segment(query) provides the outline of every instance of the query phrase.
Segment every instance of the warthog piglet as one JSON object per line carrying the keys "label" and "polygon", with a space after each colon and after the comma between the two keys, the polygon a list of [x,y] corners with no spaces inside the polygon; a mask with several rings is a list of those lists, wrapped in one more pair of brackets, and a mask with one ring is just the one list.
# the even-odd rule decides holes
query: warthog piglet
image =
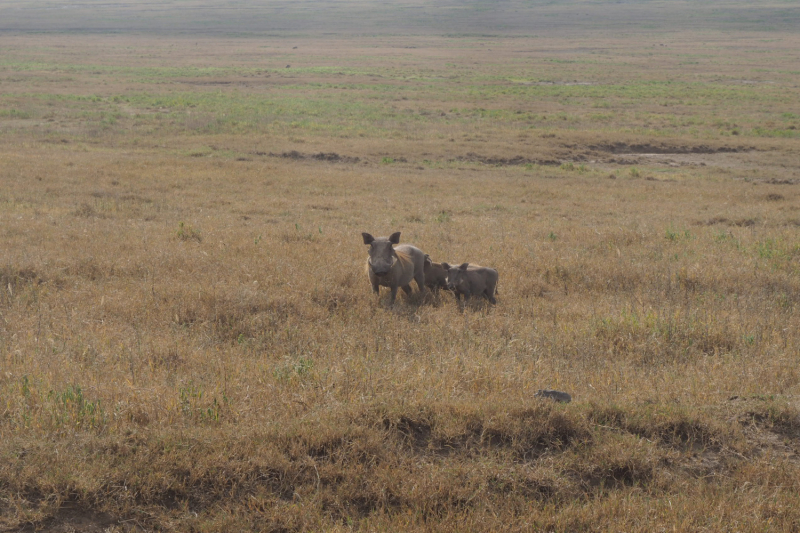
{"label": "warthog piglet", "polygon": [[435,290],[447,288],[447,272],[441,263],[433,262],[428,254],[426,254],[424,267],[425,283],[428,288]]}
{"label": "warthog piglet", "polygon": [[492,304],[496,304],[495,293],[498,280],[498,273],[495,269],[467,263],[457,266],[453,266],[446,263],[442,263],[443,268],[447,269],[447,288],[455,293],[458,302],[462,294],[467,300],[473,295],[479,295],[484,297],[489,300]]}

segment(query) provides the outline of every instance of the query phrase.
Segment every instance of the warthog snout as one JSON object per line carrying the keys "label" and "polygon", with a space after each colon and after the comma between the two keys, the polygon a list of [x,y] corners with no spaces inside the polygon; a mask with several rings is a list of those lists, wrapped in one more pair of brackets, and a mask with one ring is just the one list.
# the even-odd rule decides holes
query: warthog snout
{"label": "warthog snout", "polygon": [[373,265],[370,265],[372,271],[375,275],[379,276],[383,276],[387,275],[390,271],[390,269],[382,266],[383,267],[377,267]]}
{"label": "warthog snout", "polygon": [[385,276],[390,273],[397,257],[391,256],[387,258],[385,257],[369,258],[368,263],[369,269],[377,276]]}

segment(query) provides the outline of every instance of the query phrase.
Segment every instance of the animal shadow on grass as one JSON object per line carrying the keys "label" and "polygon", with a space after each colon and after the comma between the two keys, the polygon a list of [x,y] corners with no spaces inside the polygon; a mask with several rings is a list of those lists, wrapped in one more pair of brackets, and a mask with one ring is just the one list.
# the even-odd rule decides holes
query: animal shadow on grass
{"label": "animal shadow on grass", "polygon": [[437,308],[448,305],[452,305],[454,298],[453,293],[445,289],[435,290],[427,289],[424,295],[421,296],[421,305],[431,306],[432,307]]}
{"label": "animal shadow on grass", "polygon": [[396,314],[401,315],[416,316],[419,310],[424,307],[440,308],[454,305],[461,313],[466,310],[485,313],[496,307],[483,297],[475,297],[467,298],[457,301],[451,291],[446,290],[432,291],[427,289],[423,295],[417,292],[398,298],[394,305],[391,304],[388,294],[378,301],[378,307],[388,311],[392,311]]}
{"label": "animal shadow on grass", "polygon": [[488,300],[482,297],[473,297],[469,298],[465,298],[460,301],[456,301],[455,306],[456,304],[460,312],[468,311],[487,313],[491,311],[496,305],[491,304]]}
{"label": "animal shadow on grass", "polygon": [[454,293],[449,290],[444,289],[437,291],[427,291],[422,298],[422,305],[427,305],[436,308],[454,306],[461,312],[465,310],[486,312],[494,307],[489,301],[480,296],[474,296],[470,298],[463,298],[460,300],[456,300]]}
{"label": "animal shadow on grass", "polygon": [[415,310],[426,303],[427,290],[424,294],[415,291],[410,294],[405,294],[402,290],[398,292],[398,296],[394,304],[391,303],[390,295],[387,291],[384,295],[383,291],[378,301],[378,306],[387,309],[398,309],[406,307],[413,307]]}

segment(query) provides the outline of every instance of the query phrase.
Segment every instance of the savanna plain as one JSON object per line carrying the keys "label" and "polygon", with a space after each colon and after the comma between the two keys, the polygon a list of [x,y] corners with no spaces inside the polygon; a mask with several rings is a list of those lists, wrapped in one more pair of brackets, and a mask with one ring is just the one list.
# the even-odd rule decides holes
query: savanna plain
{"label": "savanna plain", "polygon": [[[11,2],[0,3],[0,531],[715,531],[800,531],[800,95],[800,8],[795,2],[565,1],[321,2]],[[446,291],[374,296],[367,278],[362,231],[385,237],[394,232],[438,261],[479,263],[499,270],[497,305],[475,300],[461,309]],[[546,387],[570,393],[572,403],[558,403],[534,395]]]}

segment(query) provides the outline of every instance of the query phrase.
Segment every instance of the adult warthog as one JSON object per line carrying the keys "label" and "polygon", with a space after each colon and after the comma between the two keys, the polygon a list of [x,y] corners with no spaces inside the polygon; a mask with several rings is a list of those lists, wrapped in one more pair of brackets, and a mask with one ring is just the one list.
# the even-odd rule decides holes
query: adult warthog
{"label": "adult warthog", "polygon": [[447,271],[447,285],[448,289],[454,291],[458,302],[462,294],[466,301],[473,295],[480,295],[484,297],[493,304],[496,304],[495,293],[498,280],[498,273],[495,269],[467,263],[457,266],[453,266],[443,262],[442,265]]}
{"label": "adult warthog", "polygon": [[369,256],[367,262],[367,270],[374,293],[379,294],[379,286],[389,287],[391,291],[391,303],[394,304],[398,287],[402,288],[406,294],[410,294],[412,290],[410,284],[413,278],[416,282],[419,292],[424,292],[425,278],[424,270],[425,254],[419,249],[411,245],[405,244],[399,245],[400,232],[395,232],[389,237],[374,237],[368,233],[362,233],[364,244],[369,246]]}

